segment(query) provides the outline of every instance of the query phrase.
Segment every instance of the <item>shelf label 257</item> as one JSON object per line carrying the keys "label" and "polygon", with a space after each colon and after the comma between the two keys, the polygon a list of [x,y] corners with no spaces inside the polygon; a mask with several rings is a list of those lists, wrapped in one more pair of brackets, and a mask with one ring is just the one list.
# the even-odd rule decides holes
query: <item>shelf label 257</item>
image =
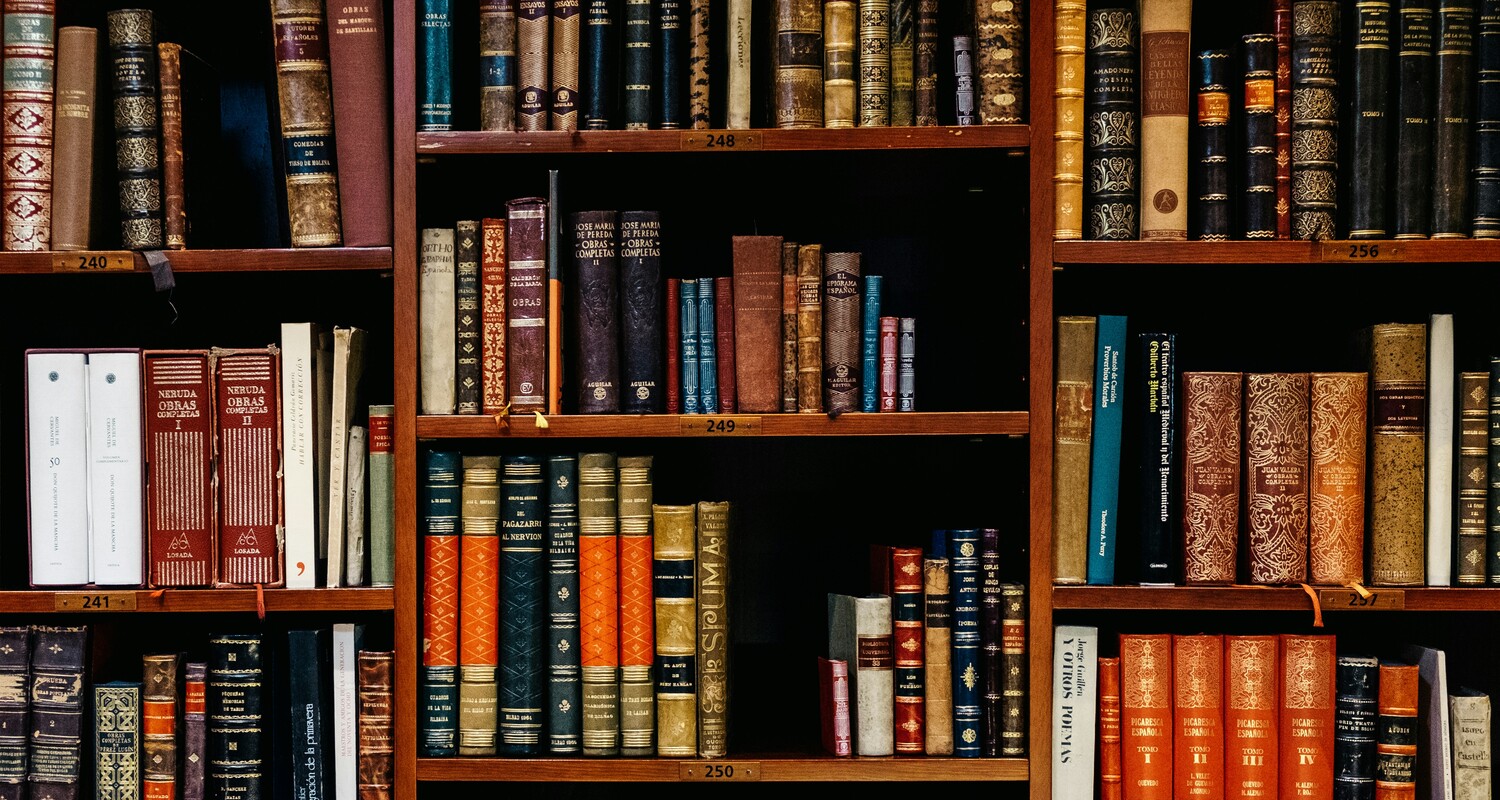
{"label": "shelf label 257", "polygon": [[742,782],[759,781],[761,777],[761,764],[757,762],[735,761],[684,761],[679,763],[679,781]]}
{"label": "shelf label 257", "polygon": [[1352,610],[1399,610],[1405,608],[1405,590],[1384,588],[1367,590],[1368,594],[1362,594],[1352,589],[1340,589],[1320,589],[1318,593],[1320,606],[1325,611]]}

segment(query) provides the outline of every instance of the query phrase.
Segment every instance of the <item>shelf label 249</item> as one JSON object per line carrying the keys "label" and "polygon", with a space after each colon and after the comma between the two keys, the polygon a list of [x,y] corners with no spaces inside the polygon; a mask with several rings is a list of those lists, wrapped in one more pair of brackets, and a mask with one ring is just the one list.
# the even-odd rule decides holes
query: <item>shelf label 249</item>
{"label": "shelf label 249", "polygon": [[751,415],[705,415],[689,414],[680,416],[680,426],[679,435],[720,438],[734,436],[755,436],[761,434],[762,417]]}

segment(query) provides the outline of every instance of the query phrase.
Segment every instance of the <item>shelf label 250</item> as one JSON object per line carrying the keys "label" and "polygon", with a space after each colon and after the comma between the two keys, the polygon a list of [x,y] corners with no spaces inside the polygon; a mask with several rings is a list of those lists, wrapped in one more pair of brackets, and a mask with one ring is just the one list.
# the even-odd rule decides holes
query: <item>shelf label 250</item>
{"label": "shelf label 250", "polygon": [[135,592],[56,592],[54,596],[54,610],[61,612],[94,612],[133,611],[137,609],[137,598]]}
{"label": "shelf label 250", "polygon": [[688,414],[680,416],[680,436],[695,436],[719,438],[733,436],[760,436],[762,420],[761,416],[739,415],[709,415]]}
{"label": "shelf label 250", "polygon": [[52,255],[52,271],[59,272],[133,271],[135,267],[133,254],[128,251],[79,251],[75,252],[57,252]]}
{"label": "shelf label 250", "polygon": [[735,761],[684,761],[679,763],[679,781],[742,782],[759,781],[761,777],[761,764],[757,762]]}
{"label": "shelf label 250", "polygon": [[1325,611],[1350,610],[1399,610],[1405,608],[1405,590],[1382,588],[1368,590],[1367,596],[1352,589],[1320,589],[1318,593],[1320,606]]}

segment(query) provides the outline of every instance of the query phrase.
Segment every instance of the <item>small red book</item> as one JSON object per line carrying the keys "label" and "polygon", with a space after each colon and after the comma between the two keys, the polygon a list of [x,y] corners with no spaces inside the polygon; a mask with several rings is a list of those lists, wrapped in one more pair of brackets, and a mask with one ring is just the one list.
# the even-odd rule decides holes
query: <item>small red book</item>
{"label": "small red book", "polygon": [[714,277],[715,325],[719,414],[733,414],[737,412],[737,398],[733,283],[731,277]]}
{"label": "small red book", "polygon": [[851,724],[849,701],[848,661],[818,657],[821,730],[823,747],[831,755],[845,757],[852,756]]}
{"label": "small red book", "polygon": [[1121,729],[1120,661],[1119,657],[1103,657],[1098,659],[1098,679],[1099,691],[1098,704],[1099,776],[1099,796],[1101,800],[1123,800]]}

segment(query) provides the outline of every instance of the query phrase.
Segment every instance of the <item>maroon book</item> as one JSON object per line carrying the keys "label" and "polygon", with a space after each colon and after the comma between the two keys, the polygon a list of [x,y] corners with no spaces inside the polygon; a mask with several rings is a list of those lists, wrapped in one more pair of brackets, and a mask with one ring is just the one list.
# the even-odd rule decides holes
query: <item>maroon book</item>
{"label": "maroon book", "polygon": [[326,5],[328,44],[343,245],[359,247],[391,246],[392,238],[392,206],[390,128],[387,111],[390,107],[389,72],[385,56],[384,5],[381,0],[331,0]]}
{"label": "maroon book", "polygon": [[212,478],[215,405],[209,375],[209,353],[205,350],[149,350],[144,352],[144,376],[146,449],[149,580],[154,587],[208,586],[214,582],[216,520]]}
{"label": "maroon book", "polygon": [[280,473],[281,440],[280,423],[279,348],[236,349],[215,348],[209,352],[214,379],[217,438],[219,518],[219,583],[237,585],[279,585],[282,581],[278,532],[282,524]]}
{"label": "maroon book", "polygon": [[547,205],[541,197],[514,199],[507,203],[506,257],[508,320],[506,348],[507,360],[507,385],[512,413],[547,412],[547,266],[546,255]]}
{"label": "maroon book", "polygon": [[895,412],[897,408],[898,384],[898,367],[899,317],[879,317],[879,383],[879,399],[878,412]]}
{"label": "maroon book", "polygon": [[820,704],[821,736],[824,749],[831,755],[847,757],[852,755],[852,747],[848,667],[848,661],[830,659],[819,656],[818,661]]}
{"label": "maroon book", "polygon": [[665,310],[666,324],[665,360],[666,368],[666,413],[673,414],[681,413],[682,407],[681,388],[681,328],[680,324],[681,278],[667,278],[666,283],[666,306]]}
{"label": "maroon book", "polygon": [[733,282],[731,277],[715,277],[715,326],[719,404],[718,412],[725,414],[737,413],[737,397]]}

